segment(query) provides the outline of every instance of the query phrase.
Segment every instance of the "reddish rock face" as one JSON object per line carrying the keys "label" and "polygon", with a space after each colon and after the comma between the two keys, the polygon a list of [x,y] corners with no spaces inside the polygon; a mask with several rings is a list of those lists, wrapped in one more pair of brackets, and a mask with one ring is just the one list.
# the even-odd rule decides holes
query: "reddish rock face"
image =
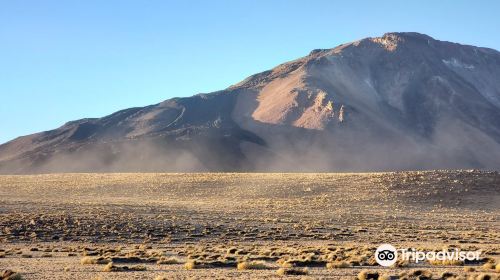
{"label": "reddish rock face", "polygon": [[500,168],[500,53],[494,50],[440,41],[419,33],[389,33],[379,38],[369,38],[329,49],[312,51],[308,56],[278,66],[272,70],[257,74],[225,90],[186,98],[176,98],[151,106],[127,109],[99,119],[86,119],[70,122],[57,129],[18,138],[0,146],[0,172],[9,173],[60,171],[163,171],[226,170],[355,171],[452,168]]}

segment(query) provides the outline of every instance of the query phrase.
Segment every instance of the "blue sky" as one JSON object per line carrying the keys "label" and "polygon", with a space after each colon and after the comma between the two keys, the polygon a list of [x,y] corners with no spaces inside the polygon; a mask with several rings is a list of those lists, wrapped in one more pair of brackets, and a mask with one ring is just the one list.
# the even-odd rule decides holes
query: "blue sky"
{"label": "blue sky", "polygon": [[86,117],[100,117],[124,108],[153,104],[172,97],[185,96],[226,88],[252,74],[269,69],[276,65],[305,55],[315,48],[330,48],[345,42],[393,31],[413,31],[425,33],[438,39],[500,49],[499,1],[424,1],[330,1],[214,0],[208,1],[170,0],[79,0],[48,1],[44,0],[0,0],[0,144],[18,136],[55,128],[70,120]]}

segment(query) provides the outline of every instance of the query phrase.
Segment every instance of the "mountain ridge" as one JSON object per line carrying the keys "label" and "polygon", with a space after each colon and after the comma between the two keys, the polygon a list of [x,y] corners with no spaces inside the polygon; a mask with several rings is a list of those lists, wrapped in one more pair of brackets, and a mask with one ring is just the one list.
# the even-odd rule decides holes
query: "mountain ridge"
{"label": "mountain ridge", "polygon": [[313,50],[308,55],[253,75],[221,91],[167,100],[153,105],[125,109],[101,118],[88,118],[69,122],[54,130],[19,137],[0,146],[0,173],[95,171],[369,171],[447,168],[483,168],[498,169],[500,164],[500,95],[500,53],[496,50],[436,40],[429,36],[413,32],[389,32],[380,37],[370,37],[328,49]]}

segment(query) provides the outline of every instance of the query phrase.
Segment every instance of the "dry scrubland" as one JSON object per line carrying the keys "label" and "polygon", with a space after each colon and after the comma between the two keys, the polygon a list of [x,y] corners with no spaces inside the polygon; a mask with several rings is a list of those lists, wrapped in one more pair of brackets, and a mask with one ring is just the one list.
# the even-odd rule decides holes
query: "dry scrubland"
{"label": "dry scrubland", "polygon": [[[159,279],[255,278],[366,279],[378,275],[378,279],[398,279],[444,279],[449,276],[461,279],[498,279],[500,240],[500,175],[495,172],[464,171],[345,174],[67,174],[24,176],[0,176],[0,268],[19,272],[21,276],[11,275],[10,279],[121,279]],[[426,263],[419,265],[400,263],[395,267],[385,268],[376,265],[372,254],[380,243],[390,243],[399,247],[412,247],[430,250],[446,248],[483,249],[483,259],[477,263],[432,264]]]}

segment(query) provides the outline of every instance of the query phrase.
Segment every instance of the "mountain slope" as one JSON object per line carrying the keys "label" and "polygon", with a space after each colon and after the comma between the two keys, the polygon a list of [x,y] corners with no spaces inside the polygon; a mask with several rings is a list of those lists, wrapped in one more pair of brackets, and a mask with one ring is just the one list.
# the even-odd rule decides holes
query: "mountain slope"
{"label": "mountain slope", "polygon": [[278,66],[272,70],[257,74],[223,91],[184,98],[176,98],[154,105],[123,110],[99,119],[85,119],[68,123],[58,129],[21,137],[0,146],[0,173],[80,171],[151,171],[278,170],[351,171],[456,168],[500,168],[500,53],[494,50],[440,41],[419,33],[388,33],[378,38],[369,38],[329,49],[312,51],[308,56]]}

